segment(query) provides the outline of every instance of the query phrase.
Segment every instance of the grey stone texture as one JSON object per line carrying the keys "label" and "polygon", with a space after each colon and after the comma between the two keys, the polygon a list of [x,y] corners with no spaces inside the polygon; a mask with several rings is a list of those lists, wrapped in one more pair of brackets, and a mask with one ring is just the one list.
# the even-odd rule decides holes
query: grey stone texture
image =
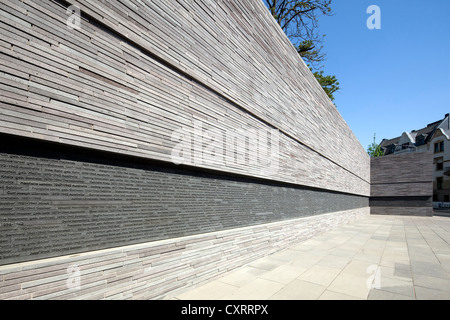
{"label": "grey stone texture", "polygon": [[433,210],[432,206],[408,207],[410,206],[387,206],[383,207],[379,206],[377,207],[371,207],[371,214],[376,215],[387,215],[410,216],[433,216]]}
{"label": "grey stone texture", "polygon": [[[0,253],[1,265],[0,298],[37,299],[151,298],[187,285],[200,282],[294,242],[368,212],[368,198],[370,194],[370,161],[364,149],[261,1],[111,1],[7,1],[2,2],[0,25],[3,31],[0,46],[0,142],[7,148],[16,147],[10,136],[33,139],[26,149],[0,152]],[[185,137],[187,149],[195,155],[209,146],[206,136],[221,143],[228,160],[240,157],[246,161],[224,161],[219,146],[209,163],[199,159],[174,169],[173,151]],[[246,133],[251,131],[279,133],[279,140],[269,140],[276,151],[266,158],[259,145],[250,141],[235,147],[234,141],[223,139],[227,133]],[[83,286],[77,291],[67,285],[67,271],[75,262],[80,264]],[[80,28],[69,29],[67,8],[76,4],[81,10]],[[143,242],[142,252],[116,248]],[[216,234],[241,227],[224,238]],[[79,150],[89,150],[90,155],[77,158]],[[196,124],[200,122],[203,130],[197,135]],[[270,171],[265,160],[277,165]],[[42,141],[55,143],[50,147],[43,147]],[[179,237],[188,237],[188,242],[178,241]]]}
{"label": "grey stone texture", "polygon": [[161,299],[169,295],[174,295],[179,291],[210,281],[235,269],[280,251],[342,225],[369,215],[369,207],[358,209],[336,212],[320,216],[314,216],[224,231],[134,245],[54,258],[0,266],[0,300],[19,299],[56,300],[139,299]]}
{"label": "grey stone texture", "polygon": [[410,215],[429,216],[433,215],[432,200],[433,188],[432,184],[433,160],[431,152],[417,152],[409,153],[395,154],[371,159],[371,196],[370,200],[371,214],[392,215]]}
{"label": "grey stone texture", "polygon": [[[261,1],[140,1],[138,6],[132,2],[106,1],[99,3],[90,0],[49,1],[31,0],[26,2],[8,1],[3,5],[0,26],[6,31],[2,34],[0,68],[0,132],[156,160],[172,162],[172,151],[180,144],[178,132],[185,138],[192,133],[188,150],[199,154],[207,148],[209,136],[216,135],[219,142],[228,133],[247,133],[253,130],[265,133],[275,129],[279,134],[278,148],[268,157],[255,151],[253,142],[236,148],[231,139],[224,142],[223,149],[249,159],[269,160],[277,164],[273,173],[262,160],[255,165],[220,156],[207,162],[197,158],[194,165],[200,168],[211,169],[335,191],[369,196],[370,181],[369,158],[364,149]],[[68,5],[81,7],[80,29],[68,29]],[[202,123],[204,139],[198,133],[196,123]]]}
{"label": "grey stone texture", "polygon": [[[98,152],[84,150],[88,159],[80,160],[83,149],[62,148],[33,141],[14,149],[30,154],[33,147],[41,156],[17,154],[0,153],[0,229],[0,258],[3,264],[38,259],[132,244],[159,240],[287,220],[358,208],[368,207],[368,198],[286,185],[240,177],[225,176],[220,174],[194,171],[181,168],[144,163],[129,158],[120,160]],[[13,139],[8,143],[18,145],[21,139]],[[47,158],[41,155],[47,153]]]}

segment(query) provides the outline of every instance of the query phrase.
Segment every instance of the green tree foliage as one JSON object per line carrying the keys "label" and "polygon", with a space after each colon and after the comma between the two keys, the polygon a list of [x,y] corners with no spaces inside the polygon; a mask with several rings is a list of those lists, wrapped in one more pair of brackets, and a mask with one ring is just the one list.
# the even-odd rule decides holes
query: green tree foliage
{"label": "green tree foliage", "polygon": [[367,150],[367,154],[368,153],[370,157],[379,157],[384,155],[384,153],[381,149],[379,145],[379,144],[376,143],[376,134],[374,134],[374,140],[372,144],[370,144]]}
{"label": "green tree foliage", "polygon": [[338,81],[335,76],[324,76],[322,71],[318,71],[322,68],[325,57],[322,44],[325,36],[319,33],[318,22],[318,17],[322,15],[333,16],[331,5],[332,0],[263,0],[274,18],[283,30],[295,47],[299,54],[308,65],[316,78],[324,90],[332,101],[335,99],[333,94],[340,89]]}
{"label": "green tree foliage", "polygon": [[329,97],[331,101],[334,101],[335,99],[333,94],[340,89],[338,79],[334,76],[329,75],[325,76],[323,75],[323,71],[315,71],[313,73],[317,80],[324,90]]}

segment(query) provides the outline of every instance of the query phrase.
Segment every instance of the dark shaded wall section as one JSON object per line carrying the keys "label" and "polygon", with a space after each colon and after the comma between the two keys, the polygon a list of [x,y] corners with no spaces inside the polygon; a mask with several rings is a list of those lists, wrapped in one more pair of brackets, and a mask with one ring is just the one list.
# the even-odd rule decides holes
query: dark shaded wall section
{"label": "dark shaded wall section", "polygon": [[371,196],[370,200],[371,214],[410,215],[433,216],[432,201],[433,188],[432,186],[433,168],[432,152],[416,152],[390,155],[371,159]]}
{"label": "dark shaded wall section", "polygon": [[166,239],[274,222],[368,206],[368,198],[354,195],[273,182],[246,177],[210,171],[197,171],[183,167],[88,149],[78,148],[1,134],[0,164],[0,260],[5,264]]}

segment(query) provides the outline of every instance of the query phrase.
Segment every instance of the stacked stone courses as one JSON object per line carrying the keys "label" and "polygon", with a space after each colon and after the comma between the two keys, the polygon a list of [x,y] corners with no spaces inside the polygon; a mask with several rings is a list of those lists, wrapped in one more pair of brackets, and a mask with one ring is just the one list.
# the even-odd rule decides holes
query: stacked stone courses
{"label": "stacked stone courses", "polygon": [[[315,187],[369,196],[369,160],[364,150],[308,69],[259,0],[232,2],[227,1],[135,3],[79,1],[8,1],[2,3],[2,39],[1,54],[2,108],[0,132],[171,162],[171,152],[176,144],[169,138],[177,128],[192,132],[194,120],[202,121],[206,130],[214,128],[220,132],[251,129],[280,129],[279,171],[271,179]],[[201,163],[197,166],[265,178],[258,166],[210,164]],[[70,4],[80,6],[83,17],[79,30],[68,30],[66,6]]]}
{"label": "stacked stone courses", "polygon": [[[331,230],[337,226],[368,215],[369,208],[338,212],[322,215],[212,233],[154,242],[114,248],[61,257],[53,259],[37,260],[27,263],[0,266],[0,300],[16,299],[61,300],[67,299],[88,300],[104,299],[108,300],[139,299],[169,299],[178,292],[218,277],[258,259],[280,251],[323,232]],[[71,271],[75,268],[79,271],[80,288],[68,286],[73,279]]]}
{"label": "stacked stone courses", "polygon": [[433,174],[433,161],[432,152],[415,152],[390,155],[371,159],[371,197],[370,202],[371,210],[371,214],[410,215],[418,215],[431,216],[433,213],[432,204],[433,184],[432,180]]}
{"label": "stacked stone courses", "polygon": [[433,166],[432,157],[430,152],[422,152],[418,153],[406,153],[395,156],[390,156],[373,158],[371,162],[371,190],[378,196],[388,196],[392,195],[401,196],[430,196],[430,182],[432,187],[432,183],[431,179],[433,171]]}
{"label": "stacked stone courses", "polygon": [[[260,0],[145,1],[83,0],[2,0],[0,7],[0,299],[148,299],[164,297],[172,292],[210,279],[298,242],[369,213],[370,181],[370,160],[366,152],[289,41]],[[216,133],[224,148],[208,161],[174,162],[174,150],[180,145],[180,132],[188,136],[190,155],[202,154],[209,142],[197,132],[200,123],[202,132]],[[251,141],[238,145],[226,138],[229,133],[240,134],[254,131],[271,132],[271,147],[277,144],[269,163],[249,161],[260,156]],[[67,286],[73,267],[81,272],[81,289]],[[73,17],[79,18],[77,26],[69,24]]]}
{"label": "stacked stone courses", "polygon": [[[46,158],[16,154],[1,154],[0,159],[0,213],[2,220],[0,240],[0,259],[4,263],[45,258],[136,243],[140,243],[224,230],[358,208],[368,207],[368,198],[308,189],[297,187],[254,181],[247,179],[164,167],[156,164],[148,165],[116,160],[114,165],[90,152],[90,158],[97,162],[77,159],[57,159],[64,151],[52,146],[46,146],[53,149],[53,157]],[[25,148],[29,151],[34,148],[31,143]]]}

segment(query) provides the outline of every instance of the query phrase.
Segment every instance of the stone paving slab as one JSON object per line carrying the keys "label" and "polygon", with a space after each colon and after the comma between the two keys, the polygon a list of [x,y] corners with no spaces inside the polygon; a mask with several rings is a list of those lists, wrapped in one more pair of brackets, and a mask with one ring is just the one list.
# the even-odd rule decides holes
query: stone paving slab
{"label": "stone paving slab", "polygon": [[254,262],[213,281],[198,287],[188,289],[174,298],[181,300],[202,300],[206,299],[227,300],[416,300],[450,300],[450,217],[443,216],[425,217],[391,216],[368,216],[314,237],[283,251]]}

